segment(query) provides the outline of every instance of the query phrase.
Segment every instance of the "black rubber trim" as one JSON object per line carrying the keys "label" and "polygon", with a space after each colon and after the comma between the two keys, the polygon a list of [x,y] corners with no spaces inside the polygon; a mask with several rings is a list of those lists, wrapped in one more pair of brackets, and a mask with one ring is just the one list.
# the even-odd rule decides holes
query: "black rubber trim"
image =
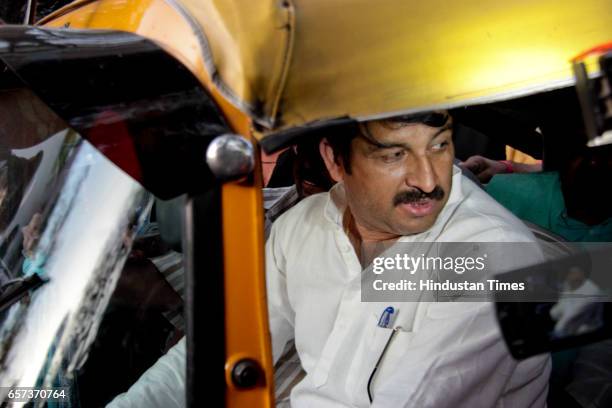
{"label": "black rubber trim", "polygon": [[273,153],[307,138],[311,137],[315,137],[317,133],[323,129],[327,129],[339,126],[344,126],[350,124],[355,124],[359,123],[355,119],[348,117],[342,117],[338,118],[320,121],[312,122],[303,126],[295,127],[286,130],[282,130],[268,135],[261,140],[260,144],[265,152],[269,154]]}
{"label": "black rubber trim", "polygon": [[225,379],[225,335],[224,278],[221,189],[220,184],[205,193],[187,198],[185,218],[183,247],[185,249],[186,293],[185,307],[187,330],[187,348],[186,407],[195,408],[210,406],[211,402],[223,406],[220,402],[225,401],[226,386]]}

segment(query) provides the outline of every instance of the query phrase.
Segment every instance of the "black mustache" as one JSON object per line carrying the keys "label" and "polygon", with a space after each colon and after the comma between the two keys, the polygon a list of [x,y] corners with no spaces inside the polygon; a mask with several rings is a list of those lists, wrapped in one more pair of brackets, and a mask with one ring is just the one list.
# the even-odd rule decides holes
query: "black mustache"
{"label": "black mustache", "polygon": [[400,204],[406,204],[415,203],[424,199],[441,200],[445,195],[444,191],[441,187],[437,186],[430,192],[426,193],[421,190],[417,189],[398,193],[393,200],[394,207]]}

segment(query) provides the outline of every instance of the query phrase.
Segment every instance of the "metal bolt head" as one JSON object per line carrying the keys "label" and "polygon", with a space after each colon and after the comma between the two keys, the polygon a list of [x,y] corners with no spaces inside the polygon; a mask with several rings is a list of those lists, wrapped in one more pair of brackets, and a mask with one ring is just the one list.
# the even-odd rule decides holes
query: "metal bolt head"
{"label": "metal bolt head", "polygon": [[224,134],[216,137],[209,145],[206,154],[206,161],[213,174],[218,178],[222,180],[229,180],[242,178],[253,171],[255,162],[254,149],[251,143],[243,137],[233,134]]}
{"label": "metal bolt head", "polygon": [[244,359],[237,362],[232,369],[232,380],[235,386],[239,388],[250,388],[256,386],[262,376],[262,371],[260,365],[255,360],[249,359]]}

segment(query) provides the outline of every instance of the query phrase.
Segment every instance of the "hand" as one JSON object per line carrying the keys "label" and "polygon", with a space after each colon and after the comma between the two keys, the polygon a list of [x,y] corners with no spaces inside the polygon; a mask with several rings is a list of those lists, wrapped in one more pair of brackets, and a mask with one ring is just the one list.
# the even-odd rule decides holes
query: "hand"
{"label": "hand", "polygon": [[549,312],[551,318],[555,321],[554,336],[560,338],[569,336],[573,336],[598,329],[603,325],[603,304],[600,299],[602,293],[597,285],[587,278],[580,286],[574,289],[568,289],[562,293],[558,302]]}
{"label": "hand", "polygon": [[504,163],[477,155],[470,157],[459,165],[469,170],[483,183],[487,183],[496,174],[507,172],[507,167]]}

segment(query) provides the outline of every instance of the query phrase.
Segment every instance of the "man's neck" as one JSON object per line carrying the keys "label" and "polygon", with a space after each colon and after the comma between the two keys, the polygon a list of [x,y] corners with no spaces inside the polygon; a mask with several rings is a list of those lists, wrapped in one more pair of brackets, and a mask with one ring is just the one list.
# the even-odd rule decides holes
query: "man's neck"
{"label": "man's neck", "polygon": [[350,241],[362,266],[365,267],[371,263],[373,259],[395,243],[400,236],[393,234],[375,231],[369,229],[357,223],[348,207],[343,214],[343,224],[344,230]]}

